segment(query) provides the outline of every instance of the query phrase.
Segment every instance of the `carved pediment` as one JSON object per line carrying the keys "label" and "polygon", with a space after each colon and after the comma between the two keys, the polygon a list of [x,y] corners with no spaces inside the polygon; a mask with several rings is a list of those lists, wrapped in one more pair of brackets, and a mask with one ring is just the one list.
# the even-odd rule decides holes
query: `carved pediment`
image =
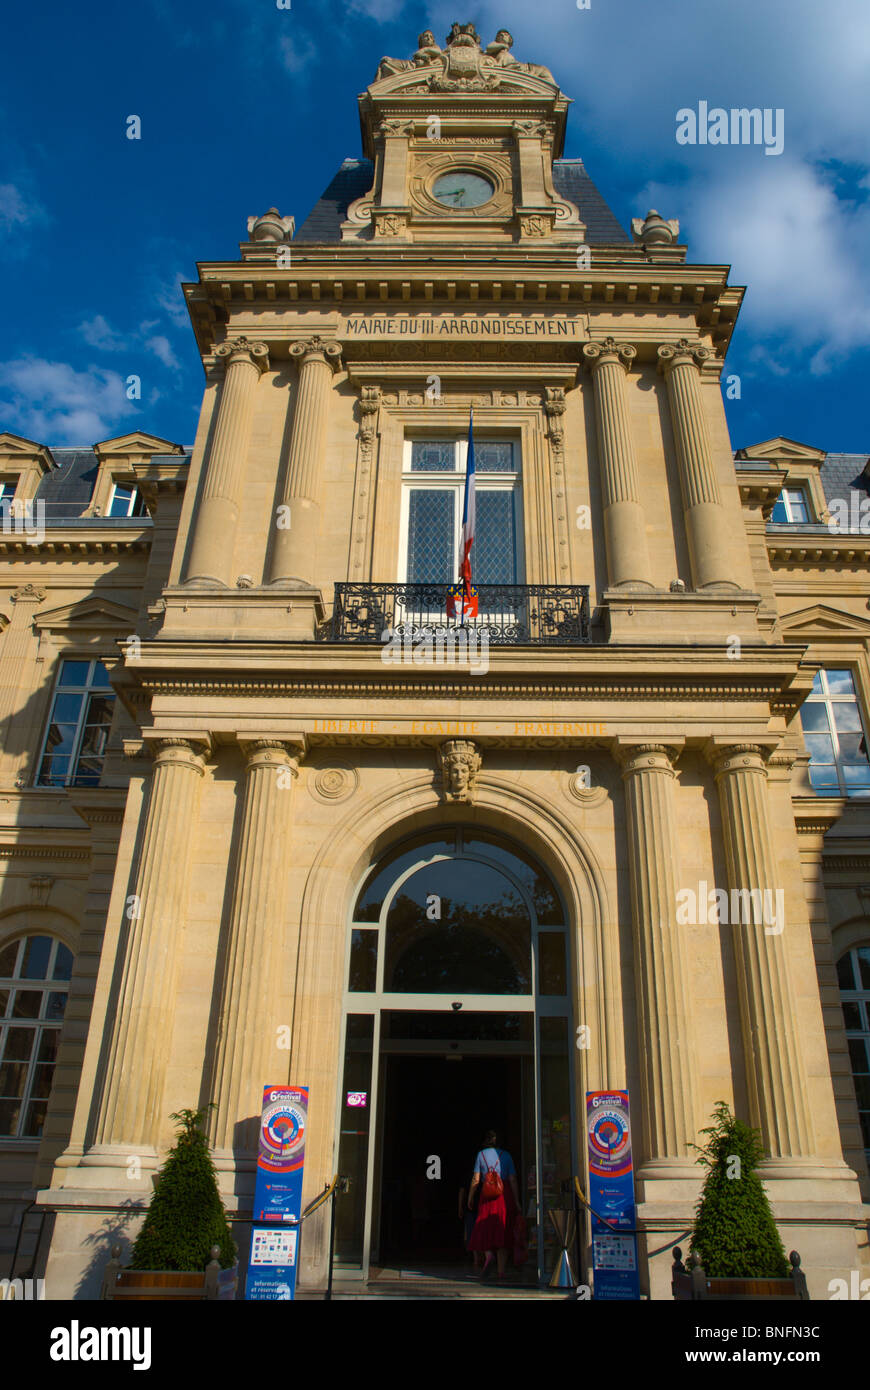
{"label": "carved pediment", "polygon": [[781,436],[738,450],[736,457],[738,461],[802,462],[822,464],[826,457],[826,452]]}
{"label": "carved pediment", "polygon": [[139,430],[123,436],[103,441],[94,445],[94,452],[101,459],[116,455],[125,457],[132,456],[167,454],[179,455],[184,452],[181,446],[154,435]]}
{"label": "carved pediment", "polygon": [[779,624],[780,630],[785,640],[797,642],[815,642],[841,638],[850,641],[870,639],[870,620],[835,609],[825,604],[816,604],[781,617]]}
{"label": "carved pediment", "polygon": [[73,630],[80,632],[126,635],[133,632],[138,618],[138,609],[98,596],[89,596],[81,601],[40,612],[34,616],[34,623],[40,630],[53,631]]}
{"label": "carved pediment", "polygon": [[495,40],[484,49],[473,25],[454,24],[443,48],[436,42],[433,31],[424,31],[418,38],[418,48],[409,58],[401,59],[386,57],[381,60],[375,79],[368,89],[373,96],[411,95],[432,92],[511,92],[551,96],[558,86],[549,70],[543,65],[519,62],[512,54],[513,38],[507,30],[499,30]]}

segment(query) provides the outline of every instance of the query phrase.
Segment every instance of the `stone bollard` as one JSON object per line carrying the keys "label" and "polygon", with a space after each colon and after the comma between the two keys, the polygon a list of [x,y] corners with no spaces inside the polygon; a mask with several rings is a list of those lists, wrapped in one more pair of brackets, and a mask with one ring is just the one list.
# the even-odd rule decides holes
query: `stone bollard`
{"label": "stone bollard", "polygon": [[115,1289],[121,1269],[121,1263],[120,1259],[121,1251],[120,1245],[116,1245],[111,1248],[111,1257],[105,1266],[100,1295],[100,1300],[113,1300],[115,1295]]}
{"label": "stone bollard", "polygon": [[796,1297],[803,1301],[810,1301],[810,1297],[806,1277],[801,1267],[801,1258],[798,1252],[792,1251],[788,1257],[792,1266],[792,1279]]}

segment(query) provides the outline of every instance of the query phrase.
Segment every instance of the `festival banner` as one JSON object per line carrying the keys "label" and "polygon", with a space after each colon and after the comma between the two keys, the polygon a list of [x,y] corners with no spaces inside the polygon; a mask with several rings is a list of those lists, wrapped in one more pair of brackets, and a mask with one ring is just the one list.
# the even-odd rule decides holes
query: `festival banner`
{"label": "festival banner", "polygon": [[623,1091],[587,1092],[586,1110],[593,1254],[594,1298],[605,1300],[631,1300],[640,1298],[637,1254],[636,1217],[628,1091]]}
{"label": "festival banner", "polygon": [[294,1299],[297,1257],[308,1105],[308,1088],[275,1085],[264,1087],[254,1202],[253,1224],[246,1288],[246,1300]]}

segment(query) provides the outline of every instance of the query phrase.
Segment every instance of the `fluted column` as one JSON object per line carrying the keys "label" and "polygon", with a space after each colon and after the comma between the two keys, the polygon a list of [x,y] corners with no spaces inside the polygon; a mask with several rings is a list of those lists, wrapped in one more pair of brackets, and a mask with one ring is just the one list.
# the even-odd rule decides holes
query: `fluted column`
{"label": "fluted column", "polygon": [[609,586],[652,587],[646,533],[645,513],[640,500],[637,465],[625,392],[625,377],[637,350],[628,344],[618,344],[612,337],[600,342],[587,343],[582,352],[593,379],[598,448],[602,480],[605,540]]}
{"label": "fluted column", "polygon": [[[777,888],[783,893],[778,905],[784,909],[784,890],[777,868],[769,821],[767,774],[761,749],[749,744],[710,750],[720,802],[729,886],[729,918],[734,942],[751,1124],[760,1129],[766,1151],[772,1158],[808,1156],[812,1151],[811,1127],[806,1099],[807,1081],[797,1036],[796,1007],[785,945],[789,927],[776,912]],[[765,912],[753,907],[742,890],[770,892],[772,898],[760,900]],[[737,913],[734,890],[741,894]]]}
{"label": "fluted column", "polygon": [[712,355],[711,350],[700,343],[682,339],[675,343],[664,344],[658,348],[659,367],[665,375],[680,478],[684,513],[693,582],[696,589],[722,584],[739,588],[733,577],[733,563],[730,557],[730,537],[721,500],[704,414],[699,369]]}
{"label": "fluted column", "polygon": [[674,773],[671,748],[654,743],[616,748],[624,779],[633,925],[639,1055],[646,1150],[644,1161],[688,1158],[688,1143],[695,1141],[695,1085],[685,933],[676,923],[678,876],[674,821]]}
{"label": "fluted column", "polygon": [[[212,1095],[216,1108],[210,1122],[215,1150],[255,1152],[263,1085],[287,1080],[278,1073],[282,1057],[285,1071],[289,1053],[277,1051],[278,1028],[291,1020],[279,1017],[279,1000],[288,983],[282,976],[288,904],[285,885],[289,863],[289,832],[294,781],[304,749],[304,743],[262,737],[241,742],[247,761],[242,831],[236,868]],[[235,1127],[245,1121],[242,1133]]]}
{"label": "fluted column", "polygon": [[229,585],[232,579],[233,545],[248,449],[256,384],[268,365],[268,348],[263,344],[239,337],[215,348],[214,357],[226,364],[213,439],[206,467],[205,480],[195,520],[193,539],[185,582]]}
{"label": "fluted column", "polygon": [[130,917],[123,972],[95,1138],[96,1147],[116,1144],[148,1149],[154,1147],[162,1115],[163,1090],[176,1007],[176,988],[180,945],[184,929],[190,874],[191,848],[195,834],[206,753],[193,747],[196,740],[169,738],[158,740],[132,901],[124,909]]}
{"label": "fluted column", "polygon": [[288,464],[280,504],[290,509],[278,521],[270,563],[269,582],[308,587],[312,584],[320,512],[319,499],[325,453],[332,375],[341,365],[341,347],[316,336],[293,344],[289,352],[299,363],[298,391],[293,422]]}

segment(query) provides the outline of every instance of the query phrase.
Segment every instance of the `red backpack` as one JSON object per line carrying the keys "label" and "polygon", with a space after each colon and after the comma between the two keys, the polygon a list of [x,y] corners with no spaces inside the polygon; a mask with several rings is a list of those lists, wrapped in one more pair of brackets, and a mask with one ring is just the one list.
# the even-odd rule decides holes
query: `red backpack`
{"label": "red backpack", "polygon": [[489,1200],[502,1196],[504,1191],[503,1181],[497,1169],[488,1165],[485,1156],[482,1151],[481,1155],[486,1166],[486,1173],[483,1179],[481,1191],[483,1198]]}

